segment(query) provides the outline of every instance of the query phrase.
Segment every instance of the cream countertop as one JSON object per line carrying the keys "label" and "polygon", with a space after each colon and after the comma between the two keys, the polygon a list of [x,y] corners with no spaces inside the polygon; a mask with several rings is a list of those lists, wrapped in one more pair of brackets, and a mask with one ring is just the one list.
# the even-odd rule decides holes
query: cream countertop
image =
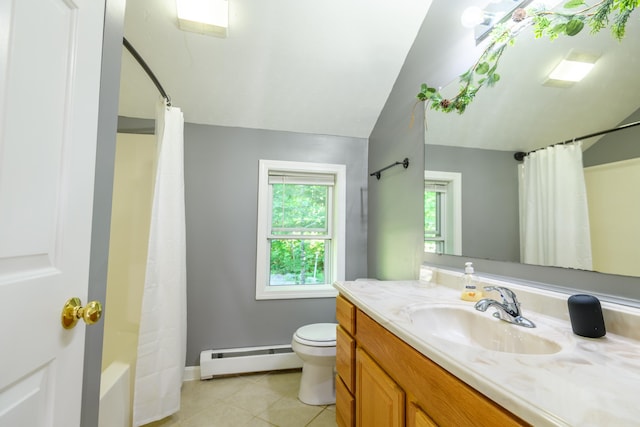
{"label": "cream countertop", "polygon": [[[640,426],[640,406],[637,401],[640,390],[640,341],[610,332],[608,317],[623,325],[633,325],[639,317],[637,311],[620,306],[622,314],[610,312],[616,308],[603,303],[607,333],[605,337],[597,339],[584,338],[573,334],[566,310],[566,295],[524,288],[508,283],[489,283],[510,287],[518,294],[524,316],[536,323],[537,328],[527,331],[562,343],[562,349],[555,354],[532,355],[507,353],[466,346],[428,334],[417,333],[411,323],[410,312],[417,307],[446,304],[472,310],[474,303],[460,300],[458,290],[448,286],[434,285],[424,281],[338,281],[334,286],[360,309],[404,341],[463,381],[521,418],[536,426]],[[532,306],[554,308],[556,317],[528,310],[526,300],[530,301]],[[480,315],[492,316],[493,308]],[[443,282],[452,282],[439,272]]]}

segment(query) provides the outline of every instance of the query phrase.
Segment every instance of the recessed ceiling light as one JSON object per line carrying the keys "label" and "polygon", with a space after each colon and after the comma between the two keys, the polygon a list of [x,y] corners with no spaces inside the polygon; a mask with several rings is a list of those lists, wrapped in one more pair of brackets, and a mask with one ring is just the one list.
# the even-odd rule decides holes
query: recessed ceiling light
{"label": "recessed ceiling light", "polygon": [[591,53],[584,53],[572,51],[558,64],[548,76],[547,80],[543,83],[545,86],[560,87],[569,87],[583,79],[593,68],[599,56]]}
{"label": "recessed ceiling light", "polygon": [[176,0],[178,22],[180,29],[193,32],[218,36],[223,37],[227,37],[228,21],[228,0]]}
{"label": "recessed ceiling light", "polygon": [[583,79],[591,70],[594,67],[595,63],[590,63],[563,59],[558,65],[549,75],[549,78],[555,80],[560,80],[572,82],[577,82]]}

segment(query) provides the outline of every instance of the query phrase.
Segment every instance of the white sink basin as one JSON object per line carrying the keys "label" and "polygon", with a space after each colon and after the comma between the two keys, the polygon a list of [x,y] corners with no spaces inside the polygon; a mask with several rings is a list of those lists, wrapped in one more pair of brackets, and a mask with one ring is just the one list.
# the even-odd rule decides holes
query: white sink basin
{"label": "white sink basin", "polygon": [[491,314],[454,306],[426,306],[410,309],[409,314],[414,332],[418,335],[429,335],[471,347],[479,347],[489,350],[500,352],[523,354],[551,354],[559,352],[562,348],[560,344],[535,333],[535,329],[529,329],[494,318]]}

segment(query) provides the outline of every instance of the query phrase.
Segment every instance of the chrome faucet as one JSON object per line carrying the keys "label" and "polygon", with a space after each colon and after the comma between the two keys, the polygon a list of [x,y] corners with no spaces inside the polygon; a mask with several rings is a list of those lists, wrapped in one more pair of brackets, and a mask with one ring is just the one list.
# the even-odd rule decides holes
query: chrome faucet
{"label": "chrome faucet", "polygon": [[511,289],[505,287],[495,286],[488,286],[483,288],[486,291],[496,291],[500,293],[503,302],[499,302],[493,299],[485,298],[478,301],[475,305],[475,309],[485,312],[490,307],[496,308],[496,312],[493,313],[493,316],[504,321],[525,327],[534,328],[535,324],[521,315],[520,306],[515,294]]}

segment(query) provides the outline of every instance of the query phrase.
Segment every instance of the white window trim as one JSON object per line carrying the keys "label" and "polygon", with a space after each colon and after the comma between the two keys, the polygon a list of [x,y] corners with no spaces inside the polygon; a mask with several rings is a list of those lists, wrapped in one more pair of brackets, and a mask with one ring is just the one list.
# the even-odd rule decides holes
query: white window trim
{"label": "white window trim", "polygon": [[[452,212],[452,227],[453,235],[451,238],[451,247],[445,253],[452,255],[462,255],[461,245],[462,237],[462,204],[461,197],[462,177],[461,173],[454,172],[434,171],[424,170],[424,180],[445,182],[447,185],[447,197],[450,204],[448,207]],[[446,249],[448,242],[445,242]]]}
{"label": "white window trim", "polygon": [[338,292],[331,284],[313,285],[268,286],[269,263],[269,252],[267,237],[269,230],[269,186],[269,170],[275,170],[285,172],[315,173],[334,174],[336,179],[333,190],[334,204],[333,234],[331,258],[331,265],[334,281],[342,281],[345,277],[346,217],[346,166],[337,164],[314,163],[270,160],[260,159],[259,164],[257,240],[256,279],[256,300],[275,299],[324,298],[337,296]]}

